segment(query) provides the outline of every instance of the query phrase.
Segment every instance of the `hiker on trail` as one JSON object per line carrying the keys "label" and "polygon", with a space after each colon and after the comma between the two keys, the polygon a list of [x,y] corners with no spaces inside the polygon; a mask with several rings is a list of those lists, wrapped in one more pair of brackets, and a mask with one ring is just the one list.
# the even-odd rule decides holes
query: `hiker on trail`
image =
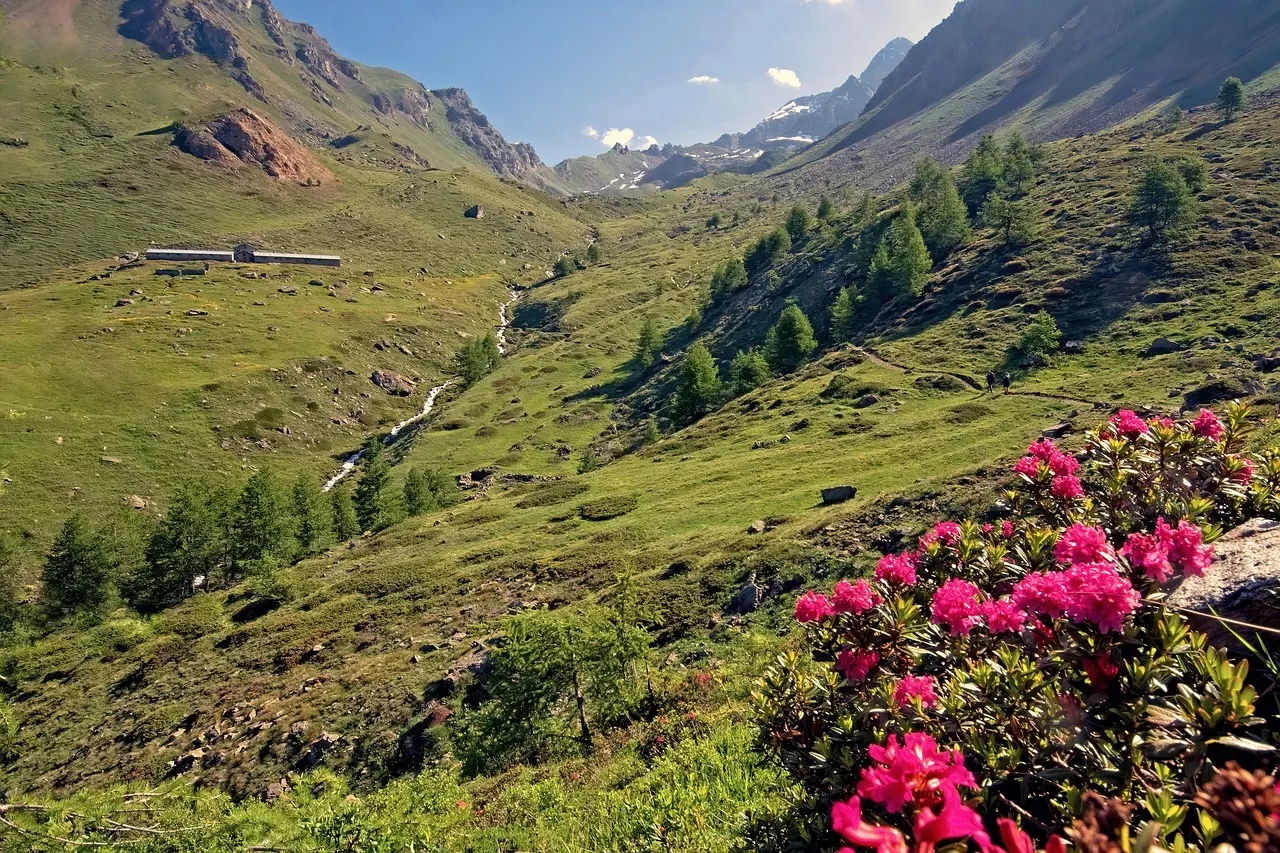
{"label": "hiker on trail", "polygon": [[1010,374],[1006,372],[1002,378],[1002,382],[1005,394],[1008,394],[1010,391],[1012,379]]}
{"label": "hiker on trail", "polygon": [[988,372],[986,376],[987,390],[988,394],[994,393],[994,391],[996,380],[996,375],[993,370]]}

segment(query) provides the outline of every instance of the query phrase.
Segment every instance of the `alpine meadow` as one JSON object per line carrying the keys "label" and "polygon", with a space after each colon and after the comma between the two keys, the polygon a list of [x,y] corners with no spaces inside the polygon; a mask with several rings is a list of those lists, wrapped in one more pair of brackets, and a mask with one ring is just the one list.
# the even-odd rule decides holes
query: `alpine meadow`
{"label": "alpine meadow", "polygon": [[[661,37],[567,25],[583,4],[552,2],[493,12],[492,33],[465,27],[465,4],[359,3],[361,18],[474,48],[476,63],[423,64],[414,76],[348,59],[333,44],[360,36],[292,21],[269,0],[0,0],[0,852],[21,851],[620,851],[890,853],[1280,853],[1280,5],[1273,0],[961,0],[929,18],[924,3],[657,2],[626,14],[672,17]],[[563,63],[592,76],[588,54],[609,38],[655,51],[643,74],[602,68],[577,91],[537,91],[542,126],[573,124],[592,98],[663,112],[675,144],[600,123],[581,132],[582,154],[551,166],[528,143],[511,141],[457,82]],[[711,104],[793,96],[752,128],[705,129]],[[776,68],[807,27],[849,29],[847,53],[803,49]],[[866,32],[910,23],[900,37],[865,51]],[[525,115],[518,79],[494,116]],[[315,0],[316,21],[348,4]],[[815,92],[816,68],[843,85]]]}

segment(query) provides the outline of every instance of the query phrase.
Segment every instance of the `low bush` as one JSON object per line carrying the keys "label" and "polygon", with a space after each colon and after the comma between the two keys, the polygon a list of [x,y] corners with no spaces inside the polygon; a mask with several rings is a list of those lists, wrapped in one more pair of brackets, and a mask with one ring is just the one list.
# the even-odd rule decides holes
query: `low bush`
{"label": "low bush", "polygon": [[1280,514],[1280,451],[1247,454],[1248,410],[1232,406],[1224,422],[1208,411],[1181,423],[1122,412],[1088,436],[1082,461],[1044,440],[1037,441],[1015,467],[1016,482],[998,506],[995,524],[942,522],[920,539],[916,550],[881,558],[872,579],[838,582],[831,596],[808,592],[797,601],[796,618],[804,627],[804,650],[787,651],[760,681],[754,697],[765,744],[806,790],[796,803],[796,829],[809,847],[833,849],[841,837],[859,848],[924,850],[948,840],[947,850],[1066,851],[1057,833],[1070,826],[1079,846],[1093,829],[1101,843],[1082,850],[1130,850],[1128,839],[1146,839],[1136,850],[1272,849],[1221,817],[1243,809],[1241,786],[1265,790],[1275,782],[1226,763],[1232,759],[1252,768],[1275,759],[1274,724],[1268,733],[1246,663],[1232,662],[1165,605],[1164,583],[1211,569],[1215,540],[1225,527],[1254,516]]}
{"label": "low bush", "polygon": [[603,521],[619,517],[627,514],[638,508],[638,499],[634,496],[623,495],[603,498],[583,504],[578,509],[579,514],[583,519],[591,521]]}
{"label": "low bush", "polygon": [[559,481],[540,486],[519,500],[514,506],[524,509],[558,505],[581,495],[589,490],[589,485],[585,483],[576,481]]}

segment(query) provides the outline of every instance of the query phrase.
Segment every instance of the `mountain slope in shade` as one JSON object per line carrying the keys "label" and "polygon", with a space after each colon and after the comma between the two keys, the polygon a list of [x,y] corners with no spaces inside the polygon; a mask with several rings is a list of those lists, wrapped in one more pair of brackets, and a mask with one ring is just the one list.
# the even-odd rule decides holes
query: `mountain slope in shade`
{"label": "mountain slope in shade", "polygon": [[1268,0],[1081,0],[1027,2],[1010,0],[967,0],[908,53],[901,65],[887,76],[860,119],[828,137],[783,167],[789,173],[821,162],[811,180],[824,180],[833,173],[850,174],[865,186],[884,187],[902,180],[914,161],[926,153],[952,163],[964,158],[982,135],[1013,125],[1035,140],[1048,140],[1097,131],[1171,102],[1189,106],[1211,102],[1222,79],[1235,74],[1250,83],[1280,66],[1280,6]]}
{"label": "mountain slope in shade", "polygon": [[899,37],[888,44],[871,60],[867,67],[859,77],[860,81],[874,93],[880,86],[885,78],[898,67],[914,45],[910,39]]}

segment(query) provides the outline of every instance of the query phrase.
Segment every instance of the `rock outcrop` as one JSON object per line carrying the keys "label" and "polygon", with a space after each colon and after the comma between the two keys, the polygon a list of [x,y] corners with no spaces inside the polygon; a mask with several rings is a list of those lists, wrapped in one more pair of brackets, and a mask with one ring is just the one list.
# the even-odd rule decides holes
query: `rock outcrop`
{"label": "rock outcrop", "polygon": [[518,178],[539,169],[543,164],[532,147],[526,143],[510,143],[503,136],[474,105],[465,91],[457,88],[431,91],[431,96],[437,99],[445,106],[448,123],[459,137],[479,155],[498,174]]}
{"label": "rock outcrop", "polygon": [[334,177],[311,152],[273,124],[250,110],[242,108],[200,125],[180,128],[175,135],[174,144],[182,151],[203,160],[233,165],[243,162],[256,166],[274,178],[305,183],[323,182]]}
{"label": "rock outcrop", "polygon": [[127,0],[121,10],[123,21],[119,29],[121,34],[145,44],[162,57],[173,58],[195,55],[205,56],[217,64],[231,69],[231,76],[256,98],[266,102],[266,92],[249,71],[249,62],[228,22],[223,17],[226,11],[213,1],[177,3],[173,0]]}

